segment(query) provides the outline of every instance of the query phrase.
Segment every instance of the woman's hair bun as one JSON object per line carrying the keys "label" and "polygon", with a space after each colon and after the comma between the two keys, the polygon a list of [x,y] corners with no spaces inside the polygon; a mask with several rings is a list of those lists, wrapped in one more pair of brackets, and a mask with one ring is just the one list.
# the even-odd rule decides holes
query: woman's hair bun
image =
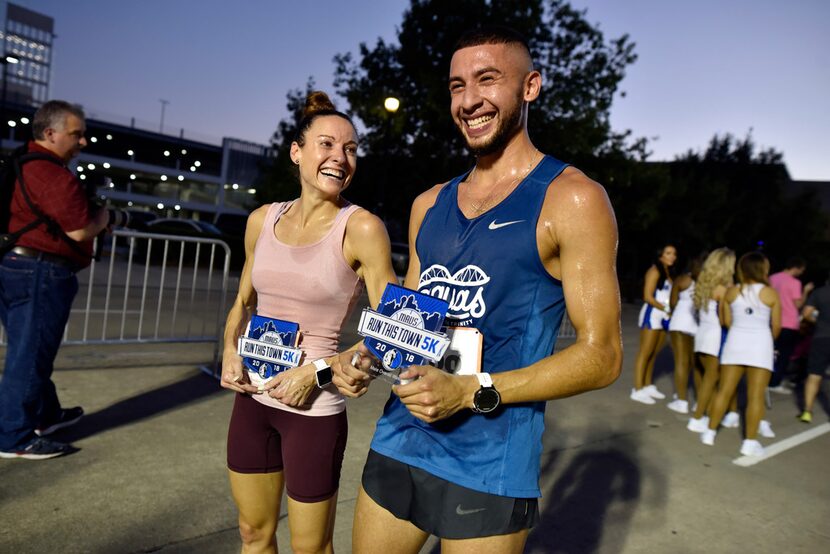
{"label": "woman's hair bun", "polygon": [[305,134],[318,116],[337,116],[346,120],[354,127],[352,120],[347,114],[337,111],[334,105],[327,94],[321,91],[313,91],[308,94],[306,98],[305,106],[298,124],[294,139],[300,147],[305,144]]}
{"label": "woman's hair bun", "polygon": [[306,117],[310,117],[321,112],[333,112],[337,110],[329,97],[325,92],[319,91],[312,91],[307,95],[303,116]]}

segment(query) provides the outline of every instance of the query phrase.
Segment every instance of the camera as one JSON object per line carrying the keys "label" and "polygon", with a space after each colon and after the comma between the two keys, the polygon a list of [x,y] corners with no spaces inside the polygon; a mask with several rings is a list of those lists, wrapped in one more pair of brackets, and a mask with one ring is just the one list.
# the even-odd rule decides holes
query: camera
{"label": "camera", "polygon": [[123,210],[115,208],[107,208],[104,203],[104,197],[98,195],[98,188],[108,188],[111,181],[106,177],[100,177],[98,178],[89,178],[84,181],[84,190],[91,212],[96,212],[101,209],[106,209],[108,213],[108,227],[129,227],[130,223],[130,214]]}
{"label": "camera", "polygon": [[108,227],[129,227],[130,223],[130,215],[127,211],[115,208],[107,208],[108,214],[109,215],[108,222]]}

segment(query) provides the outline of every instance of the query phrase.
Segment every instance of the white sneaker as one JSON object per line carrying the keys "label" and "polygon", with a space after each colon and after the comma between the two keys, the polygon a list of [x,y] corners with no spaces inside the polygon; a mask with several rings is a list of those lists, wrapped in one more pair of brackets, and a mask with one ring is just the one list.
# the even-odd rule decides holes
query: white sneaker
{"label": "white sneaker", "polygon": [[782,383],[774,387],[768,387],[768,390],[773,393],[789,395],[792,394],[792,390],[788,388]]}
{"label": "white sneaker", "polygon": [[745,439],[742,443],[740,453],[745,456],[759,457],[764,455],[765,451],[762,445],[757,440]]}
{"label": "white sneaker", "polygon": [[709,446],[713,446],[715,440],[716,434],[716,430],[707,429],[703,431],[700,435],[700,439],[703,444]]}
{"label": "white sneaker", "polygon": [[733,411],[729,411],[723,418],[721,422],[721,426],[728,428],[737,428],[740,424],[740,417],[738,413]]}
{"label": "white sneaker", "polygon": [[758,428],[758,432],[762,437],[769,438],[775,438],[776,435],[772,429],[769,421],[765,420],[761,420]]}
{"label": "white sneaker", "polygon": [[665,394],[661,393],[653,383],[640,390],[645,390],[647,395],[655,399],[662,399],[666,398]]}
{"label": "white sneaker", "polygon": [[678,413],[683,414],[688,414],[689,411],[688,406],[688,401],[679,399],[676,399],[671,402],[667,404],[667,408]]}
{"label": "white sneaker", "polygon": [[646,404],[656,404],[655,400],[649,395],[645,392],[645,388],[637,390],[632,388],[630,396],[631,400],[632,400]]}
{"label": "white sneaker", "polygon": [[700,418],[690,418],[686,428],[689,430],[698,433],[704,432],[708,427],[709,420],[708,416],[703,416]]}

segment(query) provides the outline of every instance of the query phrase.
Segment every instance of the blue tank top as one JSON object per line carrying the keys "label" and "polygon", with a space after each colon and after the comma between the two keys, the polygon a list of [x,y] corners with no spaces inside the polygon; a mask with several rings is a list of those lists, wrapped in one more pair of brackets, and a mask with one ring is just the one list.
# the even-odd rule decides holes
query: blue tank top
{"label": "blue tank top", "polygon": [[[562,283],[547,273],[538,252],[536,234],[537,223],[548,186],[567,165],[547,155],[505,200],[479,217],[467,219],[459,209],[457,199],[458,186],[466,174],[452,180],[439,192],[435,204],[426,213],[416,240],[421,269],[418,290],[448,300],[450,304],[446,325],[477,328],[483,335],[483,371],[493,373],[522,368],[552,354],[565,306]],[[503,496],[527,498],[541,496],[538,483],[544,421],[544,402],[505,405],[486,416],[463,410],[440,422],[429,424],[414,418],[396,396],[392,394],[378,423],[371,447],[379,453],[425,470],[439,477],[467,488]]]}

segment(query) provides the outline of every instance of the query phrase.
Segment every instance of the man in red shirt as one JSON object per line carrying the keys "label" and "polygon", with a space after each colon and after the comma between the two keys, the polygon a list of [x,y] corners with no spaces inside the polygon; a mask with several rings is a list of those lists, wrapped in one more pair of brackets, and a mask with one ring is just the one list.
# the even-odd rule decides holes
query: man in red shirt
{"label": "man in red shirt", "polygon": [[14,232],[39,219],[38,211],[47,216],[52,224],[43,223],[24,233],[0,262],[0,318],[6,330],[8,343],[3,377],[0,383],[0,458],[46,459],[69,453],[75,450],[69,445],[43,437],[80,420],[84,412],[80,407],[61,409],[51,377],[54,361],[78,286],[76,271],[90,264],[93,238],[108,226],[108,211],[91,207],[81,184],[65,166],[85,145],[85,118],[82,110],[66,102],[56,100],[45,103],[35,114],[32,122],[34,140],[28,144],[28,151],[54,156],[55,161],[33,160],[22,165],[22,175],[29,201],[17,181],[10,206],[9,232]]}
{"label": "man in red shirt", "polygon": [[802,288],[802,284],[799,278],[806,269],[806,262],[801,257],[792,257],[787,262],[784,270],[770,276],[770,284],[778,293],[781,300],[782,310],[781,319],[782,327],[781,332],[775,343],[776,355],[774,370],[769,386],[769,391],[786,394],[791,394],[790,390],[782,385],[782,381],[799,338],[800,312],[805,303],[807,297],[813,289],[813,283],[808,283]]}

